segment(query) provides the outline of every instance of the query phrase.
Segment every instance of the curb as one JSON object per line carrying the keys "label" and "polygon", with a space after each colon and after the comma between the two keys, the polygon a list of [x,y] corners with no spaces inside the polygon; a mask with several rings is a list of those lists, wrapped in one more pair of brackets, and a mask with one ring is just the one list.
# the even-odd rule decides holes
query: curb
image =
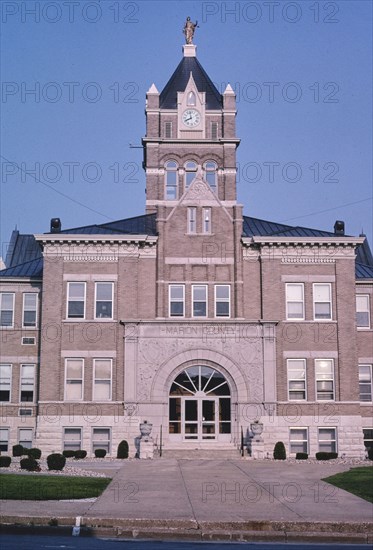
{"label": "curb", "polygon": [[[344,523],[330,522],[282,522],[260,521],[230,522],[197,522],[193,520],[163,520],[98,518],[82,517],[80,536],[85,537],[111,538],[115,539],[162,540],[225,541],[256,542],[284,542],[333,543],[373,544],[373,523],[366,523],[348,522]],[[75,524],[75,517],[61,517],[57,518],[35,517],[3,516],[0,521],[0,533],[37,534],[71,536],[72,528]]]}

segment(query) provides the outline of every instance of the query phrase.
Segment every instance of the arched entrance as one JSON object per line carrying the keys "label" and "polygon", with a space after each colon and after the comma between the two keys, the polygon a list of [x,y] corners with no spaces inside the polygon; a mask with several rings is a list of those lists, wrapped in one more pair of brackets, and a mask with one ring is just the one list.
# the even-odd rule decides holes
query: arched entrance
{"label": "arched entrance", "polygon": [[174,380],[171,386],[169,397],[169,429],[170,439],[182,439],[188,441],[229,441],[231,436],[231,395],[228,383],[224,375],[214,368],[203,365],[186,367]]}

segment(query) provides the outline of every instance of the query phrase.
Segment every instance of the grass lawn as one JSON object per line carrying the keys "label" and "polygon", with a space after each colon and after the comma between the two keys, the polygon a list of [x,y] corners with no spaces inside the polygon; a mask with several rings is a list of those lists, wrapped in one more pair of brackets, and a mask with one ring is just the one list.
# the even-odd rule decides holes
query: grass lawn
{"label": "grass lawn", "polygon": [[351,468],[349,471],[337,474],[323,479],[325,481],[337,487],[347,491],[370,502],[373,502],[373,467],[358,467],[356,468]]}
{"label": "grass lawn", "polygon": [[2,474],[0,477],[0,499],[25,500],[50,500],[90,498],[99,496],[108,485],[112,479],[108,478],[95,478],[64,476],[63,477],[43,475],[30,475]]}

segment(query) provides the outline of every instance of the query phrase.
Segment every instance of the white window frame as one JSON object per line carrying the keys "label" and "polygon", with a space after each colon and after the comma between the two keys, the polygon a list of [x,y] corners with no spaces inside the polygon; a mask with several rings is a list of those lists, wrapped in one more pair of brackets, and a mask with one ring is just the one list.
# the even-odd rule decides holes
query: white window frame
{"label": "white window frame", "polygon": [[[93,361],[93,400],[101,402],[108,402],[112,400],[112,382],[113,364],[113,360],[110,358],[94,358]],[[110,378],[97,378],[96,373],[96,363],[99,361],[104,361],[110,363]],[[105,382],[109,382],[109,399],[102,399],[96,396],[96,383],[97,381]]]}
{"label": "white window frame", "polygon": [[[313,317],[314,321],[321,322],[328,322],[333,319],[332,300],[332,287],[331,283],[313,283]],[[329,300],[317,301],[315,299],[315,289],[320,286],[323,287],[328,287],[329,289]],[[331,304],[330,305],[330,316],[328,317],[316,317],[316,304],[322,304],[327,303]]]}
{"label": "white window frame", "polygon": [[188,222],[187,233],[190,234],[196,234],[197,232],[197,208],[195,207],[188,207]]}
{"label": "white window frame", "polygon": [[[215,317],[218,318],[230,318],[231,316],[231,285],[227,284],[216,284],[214,287],[214,305]],[[219,315],[217,311],[217,304],[219,303],[228,303],[228,315]],[[228,288],[228,297],[227,299],[217,298],[217,289],[219,288]]]}
{"label": "white window frame", "polygon": [[[9,428],[1,426],[0,429],[0,452],[8,453],[9,451],[9,432],[10,432]],[[1,447],[5,447],[6,444],[6,450]]]}
{"label": "white window frame", "polygon": [[[36,366],[35,364],[27,363],[22,363],[20,366],[20,394],[19,392],[20,398],[20,403],[34,403],[35,401],[35,376]],[[22,385],[24,380],[32,380],[30,379],[32,378],[23,376],[23,372],[22,372],[24,367],[32,367],[33,369],[32,386],[32,400],[30,401],[23,401],[22,398]]]}
{"label": "white window frame", "polygon": [[[320,402],[331,401],[335,401],[335,370],[334,359],[330,358],[317,358],[314,363],[315,371],[315,391],[316,401],[322,401]],[[328,382],[332,382],[332,391],[333,395],[332,398],[324,399],[320,399],[319,396],[318,386],[318,382],[323,382],[321,381]],[[317,365],[321,362],[325,362],[326,361],[330,362],[332,366],[332,372],[331,377],[327,378],[321,377],[320,379],[320,373],[317,369]]]}
{"label": "white window frame", "polygon": [[[12,383],[13,365],[10,363],[1,363],[0,365],[0,369],[1,371],[1,367],[10,367],[10,374],[9,378],[10,379],[6,378],[1,379],[5,381],[5,385],[9,385],[9,395],[9,400],[5,401],[0,401],[2,403],[11,403],[12,395]],[[4,383],[1,383],[1,387],[3,384]],[[9,379],[9,383],[7,382]],[[3,391],[2,388],[1,391]],[[4,390],[7,391],[8,391],[8,390]]]}
{"label": "white window frame", "polygon": [[[373,399],[373,384],[372,375],[373,365],[371,364],[359,364],[359,399],[361,403],[371,403]],[[370,394],[368,393],[365,395],[370,395],[370,399],[365,400],[361,398],[362,394],[361,393],[360,388],[362,385],[371,387],[370,388]],[[360,372],[362,367],[363,367],[368,370],[370,379],[367,381],[362,380],[361,372]]]}
{"label": "white window frame", "polygon": [[[15,293],[13,292],[0,292],[0,327],[3,329],[9,329],[14,328],[14,316],[15,300]],[[12,304],[11,309],[4,309],[3,306],[3,297],[4,295],[8,295],[12,296]],[[11,324],[2,324],[1,319],[2,313],[4,312],[8,312],[11,311],[12,316],[11,320]]]}
{"label": "white window frame", "polygon": [[[173,159],[169,159],[164,165],[165,173],[165,178],[164,182],[165,188],[165,199],[170,201],[174,200],[178,200],[179,194],[179,166],[177,162]],[[176,183],[171,185],[168,181],[168,173],[175,173]],[[172,189],[175,191],[171,194],[176,196],[168,197],[168,190]],[[168,166],[173,163],[177,166]]]}
{"label": "white window frame", "polygon": [[[110,427],[104,426],[94,426],[96,427],[92,427],[92,453],[94,456],[95,449],[103,448],[106,449],[107,447],[107,455],[111,455],[112,445],[112,432]],[[99,440],[95,440],[95,431],[97,430],[107,430],[108,432],[108,440],[105,441],[106,445],[99,447],[100,442]]]}
{"label": "white window frame", "polygon": [[[309,438],[308,427],[304,426],[292,426],[294,427],[289,427],[289,450],[290,454],[296,455],[299,452],[304,452],[308,454],[309,454]],[[292,432],[298,431],[300,430],[305,430],[306,434],[306,438],[301,439],[297,439],[297,438],[292,439]],[[292,444],[300,444],[300,443],[304,444],[305,442],[306,446],[306,450],[298,451],[293,451],[292,448]]]}
{"label": "white window frame", "polygon": [[66,434],[67,430],[75,430],[76,432],[80,431],[80,439],[75,441],[79,441],[79,449],[80,451],[82,449],[83,439],[83,432],[82,427],[76,426],[64,426],[63,429],[62,444],[63,450],[78,450],[78,449],[66,449],[66,444],[73,444],[72,446],[76,446],[72,443],[74,443],[75,439],[70,439],[70,440],[66,438]]}
{"label": "white window frame", "polygon": [[205,234],[211,234],[212,230],[212,209],[209,207],[203,207],[202,210],[202,233]]}
{"label": "white window frame", "polygon": [[[334,452],[338,453],[338,436],[337,427],[333,426],[319,426],[318,429],[317,433],[318,447],[319,452]],[[334,430],[334,438],[330,440],[333,444],[334,441],[335,450],[333,451],[325,451],[325,449],[321,448],[320,447],[320,436],[320,431],[322,430]]]}
{"label": "white window frame", "polygon": [[[21,341],[21,345],[36,345],[36,338],[33,336],[23,336]],[[28,340],[30,341],[25,341]]]}
{"label": "white window frame", "polygon": [[[97,281],[96,280],[95,285],[94,309],[95,320],[113,320],[114,318],[114,283],[110,281]],[[111,285],[111,299],[109,300],[98,300],[97,297],[97,290],[99,285],[101,285],[102,284],[107,285]],[[98,302],[111,302],[111,316],[109,317],[98,317],[97,314],[97,306]]]}
{"label": "white window frame", "polygon": [[[205,284],[193,284],[191,290],[191,309],[192,317],[195,318],[207,318],[208,316],[208,286]],[[206,305],[206,315],[195,315],[194,308],[194,303],[205,303]],[[196,288],[204,288],[205,290],[205,300],[203,301],[194,299],[194,293]]]}
{"label": "white window frame", "polygon": [[[176,318],[184,318],[185,316],[185,286],[184,284],[180,284],[174,283],[176,284],[169,284],[169,317]],[[171,304],[174,302],[181,303],[181,301],[179,298],[178,300],[172,299],[171,293],[171,289],[177,287],[181,287],[182,289],[183,296],[182,297],[183,311],[182,315],[180,315],[172,314],[172,309]]]}
{"label": "white window frame", "polygon": [[[286,283],[285,287],[286,311],[286,320],[293,321],[301,321],[305,320],[305,314],[304,283]],[[290,303],[301,303],[302,305],[302,316],[297,317],[291,316],[290,316],[289,312],[289,308],[288,304]],[[293,300],[289,298],[289,293],[290,287],[294,287],[295,286],[301,288],[302,296],[301,301],[297,300]]]}
{"label": "white window frame", "polygon": [[[371,328],[370,319],[370,295],[368,294],[356,294],[356,325],[358,330],[368,330]],[[359,325],[358,322],[358,313],[366,313],[368,318],[368,324],[366,325]],[[367,308],[365,309],[358,309],[358,299],[361,298],[365,298],[367,301]]]}
{"label": "white window frame", "polygon": [[[37,328],[38,318],[38,293],[32,292],[26,292],[24,293],[23,294],[23,300],[22,321],[22,327],[26,329],[33,329]],[[35,313],[35,322],[33,325],[27,324],[25,324],[25,312],[27,311],[34,311]],[[30,296],[30,295],[35,297],[35,308],[26,307],[25,300],[26,302],[26,296]]]}
{"label": "white window frame", "polygon": [[[21,427],[19,428],[18,429],[18,440],[17,438],[18,444],[19,444],[26,448],[30,449],[33,445],[33,441],[34,437],[33,428],[25,427]],[[21,433],[22,431],[31,432],[31,438],[29,439],[21,439]]]}
{"label": "white window frame", "polygon": [[[287,382],[288,392],[288,401],[302,402],[307,401],[307,363],[306,359],[302,358],[294,358],[290,359],[287,359],[287,376],[288,384]],[[304,385],[304,389],[291,389],[291,382],[299,382],[303,381]],[[297,371],[305,373],[303,378],[294,378],[290,376],[291,371]],[[292,393],[298,393],[303,392],[305,397],[301,399],[291,399]],[[297,363],[301,362],[303,364],[303,368],[294,369],[296,368],[291,369],[289,366],[297,362]]]}
{"label": "white window frame", "polygon": [[[79,358],[68,357],[70,358],[65,358],[65,377],[64,390],[65,398],[64,396],[65,401],[72,402],[78,402],[83,400],[84,396],[84,363],[85,363],[83,358]],[[81,397],[78,399],[72,399],[67,397],[67,393],[68,382],[69,380],[73,381],[74,380],[81,380]],[[81,378],[67,378],[68,362],[70,361],[80,361],[82,367],[81,372],[82,370]]]}
{"label": "white window frame", "polygon": [[[69,281],[67,284],[67,294],[66,315],[66,319],[80,320],[84,320],[86,317],[86,301],[87,285],[85,281]],[[70,285],[72,285],[73,284],[80,284],[84,285],[83,309],[83,316],[69,316],[69,303],[75,301],[81,302],[83,300],[79,299],[80,300],[74,299],[70,299]]]}

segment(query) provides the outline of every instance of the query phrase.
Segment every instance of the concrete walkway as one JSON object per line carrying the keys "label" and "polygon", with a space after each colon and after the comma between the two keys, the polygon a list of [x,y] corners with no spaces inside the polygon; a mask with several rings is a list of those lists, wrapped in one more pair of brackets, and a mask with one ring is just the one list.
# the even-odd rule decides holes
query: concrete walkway
{"label": "concrete walkway", "polygon": [[3,521],[12,517],[34,518],[60,518],[59,524],[71,525],[71,517],[79,515],[84,516],[83,523],[107,528],[137,526],[147,529],[156,528],[200,529],[202,525],[207,530],[281,530],[281,525],[289,531],[307,532],[359,532],[366,537],[368,533],[373,531],[373,504],[323,482],[321,478],[349,469],[347,465],[315,464],[293,464],[268,461],[220,460],[189,460],[164,459],[149,461],[129,461],[124,463],[114,476],[111,484],[95,502],[72,502],[50,501],[46,502],[6,501],[1,504]]}

